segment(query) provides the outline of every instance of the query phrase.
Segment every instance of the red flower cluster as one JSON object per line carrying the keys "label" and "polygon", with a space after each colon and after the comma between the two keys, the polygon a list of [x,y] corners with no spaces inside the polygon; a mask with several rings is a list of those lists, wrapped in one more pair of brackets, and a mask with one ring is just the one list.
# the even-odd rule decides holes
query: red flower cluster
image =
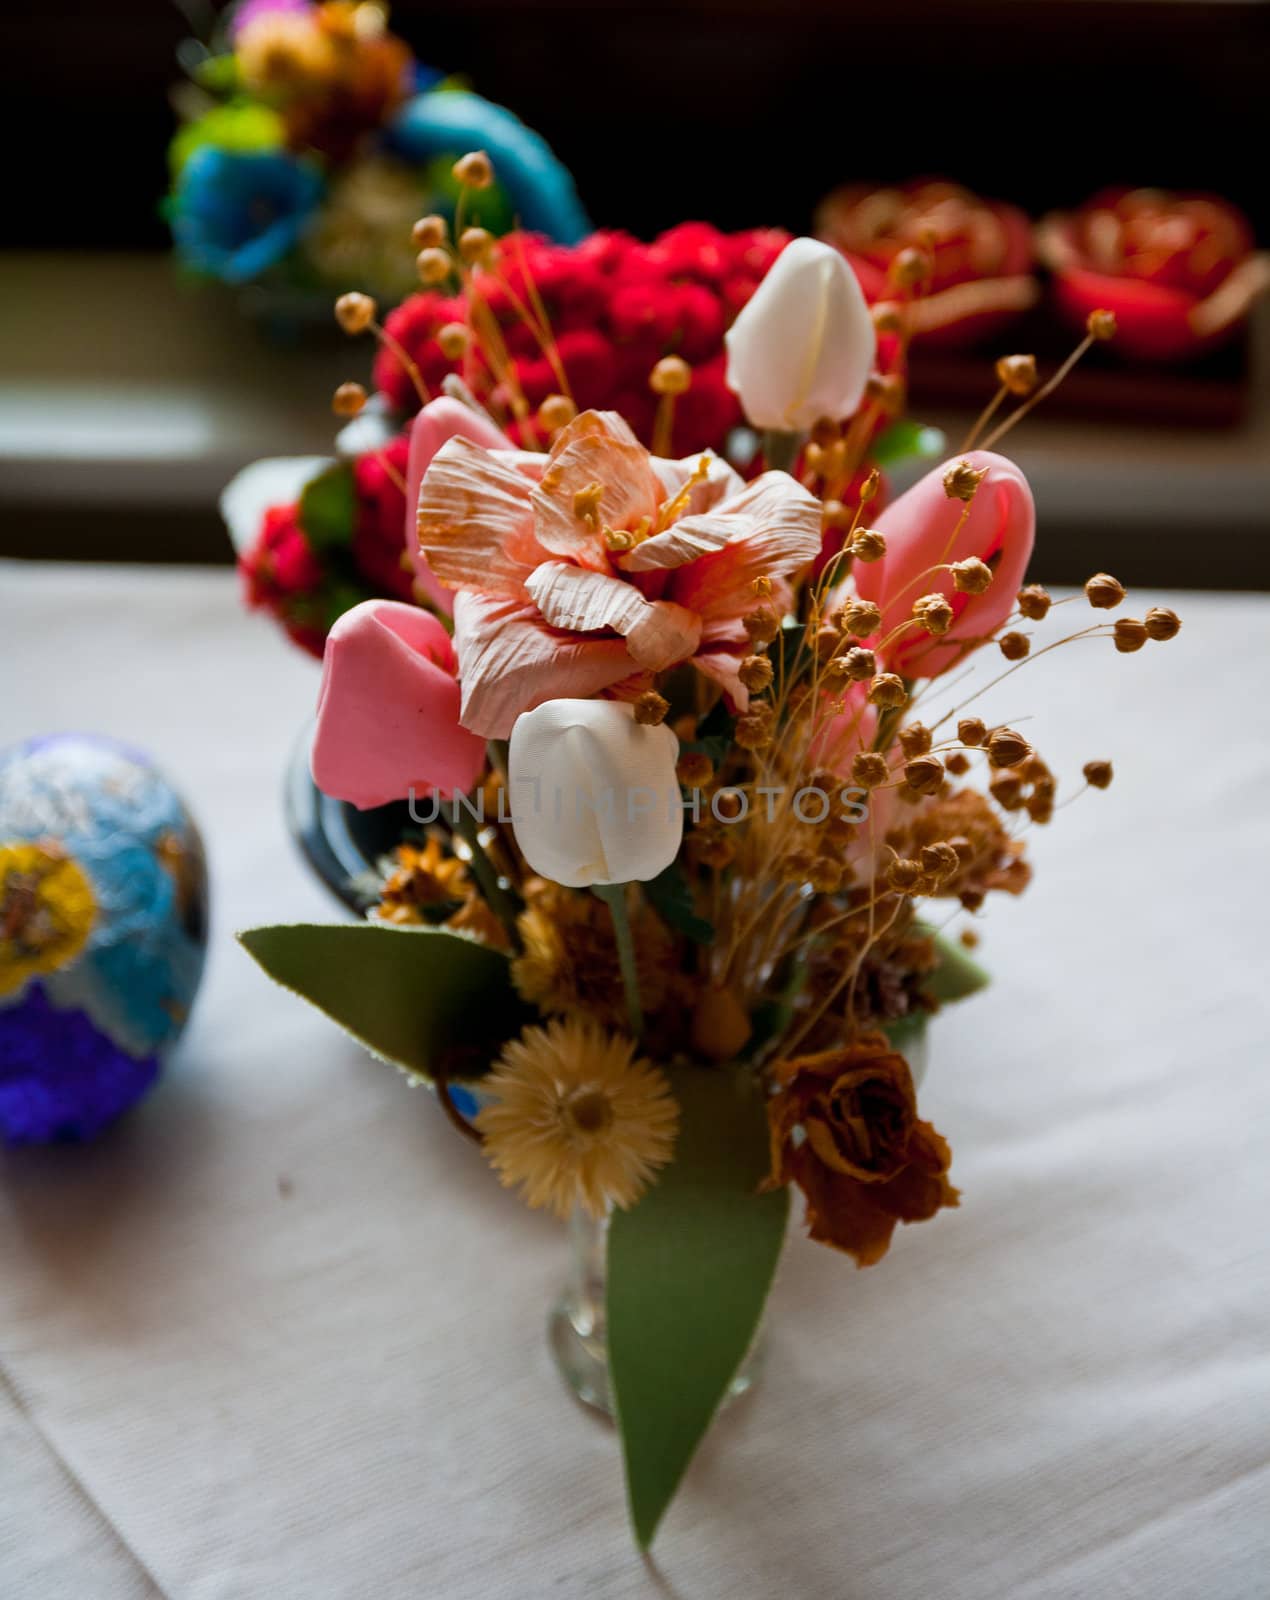
{"label": "red flower cluster", "polygon": [[[498,415],[511,413],[509,385],[474,346],[458,360],[446,358],[436,336],[447,324],[467,321],[469,312],[492,317],[520,390],[532,409],[562,387],[557,372],[526,319],[540,304],[555,340],[556,353],[578,407],[619,410],[650,445],[657,399],[648,388],[649,373],[663,355],[681,355],[693,368],[691,388],[676,403],[672,453],[679,457],[710,446],[719,451],[729,430],[743,419],[736,397],[726,388],[723,334],[791,237],[778,229],[725,234],[705,223],[684,223],[646,245],[621,232],[598,232],[576,247],[557,246],[529,234],[504,238],[497,268],[478,279],[481,303],[469,307],[465,297],[423,291],[390,313],[385,326],[416,362],[433,393],[448,373],[457,373]],[[401,412],[414,413],[420,403],[408,375],[392,352],[382,348],[375,366],[375,384]]]}
{"label": "red flower cluster", "polygon": [[406,601],[413,599],[412,575],[404,553],[405,499],[401,486],[406,470],[407,440],[399,435],[381,451],[364,454],[347,465],[352,482],[352,515],[345,542],[314,542],[303,525],[304,502],[272,507],[266,512],[257,543],[239,560],[248,607],[271,612],[296,644],[321,659],[328,628],[343,611],[366,599],[386,596]]}

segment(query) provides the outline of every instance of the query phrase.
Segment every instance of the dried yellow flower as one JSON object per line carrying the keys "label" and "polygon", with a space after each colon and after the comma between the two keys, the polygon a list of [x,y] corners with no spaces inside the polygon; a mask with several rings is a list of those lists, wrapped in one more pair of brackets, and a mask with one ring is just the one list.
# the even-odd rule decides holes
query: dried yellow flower
{"label": "dried yellow flower", "polygon": [[1022,660],[1028,656],[1030,649],[1030,641],[1027,635],[1017,631],[1009,631],[999,639],[998,644],[1000,650],[1005,659],[1012,662]]}
{"label": "dried yellow flower", "polygon": [[889,780],[890,774],[889,767],[885,756],[878,752],[857,752],[853,758],[851,772],[853,783],[870,791],[883,785]]}
{"label": "dried yellow flower", "polygon": [[677,396],[686,392],[692,383],[692,368],[680,356],[665,356],[654,365],[649,377],[649,386],[653,393],[663,396]]}
{"label": "dried yellow flower", "polygon": [[342,330],[348,335],[356,335],[366,330],[375,318],[377,310],[375,299],[362,293],[346,293],[335,301],[335,318]]}
{"label": "dried yellow flower", "polygon": [[656,726],[663,722],[669,710],[669,702],[656,691],[648,690],[641,694],[634,702],[634,719],[637,724],[645,726]]}
{"label": "dried yellow flower", "polygon": [[332,410],[335,415],[343,417],[355,417],[364,409],[367,402],[367,390],[359,383],[350,381],[340,384],[336,389],[332,398]]}
{"label": "dried yellow flower", "polygon": [[1181,624],[1180,618],[1171,608],[1161,607],[1151,607],[1146,613],[1144,625],[1150,638],[1157,641],[1166,641],[1175,637],[1180,630]]}
{"label": "dried yellow flower", "polygon": [[1143,622],[1135,618],[1118,618],[1114,625],[1114,642],[1116,650],[1122,653],[1132,653],[1142,648],[1149,637],[1147,628]]}
{"label": "dried yellow flower", "polygon": [[1000,728],[993,731],[987,740],[987,750],[992,766],[999,768],[1014,767],[1026,759],[1032,752],[1030,744],[1016,731],[1006,728]]}
{"label": "dried yellow flower", "polygon": [[463,185],[477,189],[486,189],[492,186],[494,179],[493,169],[488,155],[481,149],[466,154],[455,162],[451,170],[454,178]]}
{"label": "dried yellow flower", "polygon": [[482,1088],[496,1102],[478,1112],[475,1125],[482,1136],[486,1155],[504,1186],[519,1189],[528,1206],[549,1209],[563,1220],[579,1205],[598,1220],[613,1206],[624,1210],[635,1203],[659,1169],[671,1159],[680,1115],[666,1077],[635,1054],[634,1040],[610,1034],[589,1019],[569,1018],[526,1029],[519,1039],[508,1043],[493,1071],[482,1080]]}
{"label": "dried yellow flower", "polygon": [[962,744],[975,747],[983,745],[987,738],[987,727],[983,720],[978,717],[961,718],[958,723],[958,738]]}
{"label": "dried yellow flower", "polygon": [[937,792],[944,780],[945,772],[942,761],[931,753],[916,758],[907,762],[904,769],[905,779],[909,787],[919,794],[927,795]]}
{"label": "dried yellow flower", "polygon": [[901,747],[906,757],[911,759],[929,752],[932,745],[932,736],[930,730],[920,722],[911,722],[901,729],[898,736]]}
{"label": "dried yellow flower", "polygon": [[902,678],[892,673],[881,673],[873,678],[867,694],[867,700],[874,705],[894,708],[901,707],[907,703],[908,695]]}
{"label": "dried yellow flower", "polygon": [[954,619],[953,607],[942,593],[934,592],[921,597],[913,605],[912,616],[929,634],[940,637],[947,632]]}
{"label": "dried yellow flower", "polygon": [[968,502],[973,499],[980,483],[986,475],[988,469],[975,469],[964,459],[947,468],[942,480],[945,493],[948,498]]}
{"label": "dried yellow flower", "polygon": [[773,679],[774,671],[771,659],[763,655],[752,654],[743,658],[738,669],[738,678],[742,685],[752,693],[760,693],[769,687]]}

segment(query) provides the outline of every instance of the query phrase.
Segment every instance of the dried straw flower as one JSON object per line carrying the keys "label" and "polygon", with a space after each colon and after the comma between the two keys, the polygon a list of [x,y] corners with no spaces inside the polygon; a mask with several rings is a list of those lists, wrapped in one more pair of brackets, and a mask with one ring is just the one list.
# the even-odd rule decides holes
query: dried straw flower
{"label": "dried straw flower", "polygon": [[892,673],[880,673],[872,679],[867,695],[868,702],[878,706],[896,708],[901,707],[907,703],[908,695],[902,678]]}
{"label": "dried straw flower", "polygon": [[577,414],[577,407],[573,400],[565,395],[556,393],[546,397],[539,408],[538,418],[544,428],[553,433],[567,426]]}
{"label": "dried straw flower", "polygon": [[911,759],[929,752],[932,745],[932,736],[930,730],[920,722],[911,722],[899,731],[899,742],[906,757]]}
{"label": "dried straw flower", "polygon": [[1017,599],[1020,612],[1026,619],[1039,621],[1045,618],[1052,604],[1052,599],[1046,590],[1039,584],[1031,584],[1020,590]]}
{"label": "dried straw flower", "polygon": [[850,548],[851,554],[858,560],[866,564],[882,559],[886,552],[886,539],[880,532],[870,529],[860,529],[853,537]]}
{"label": "dried straw flower", "polygon": [[1016,766],[1027,758],[1032,752],[1031,747],[1019,732],[1006,728],[998,728],[987,739],[987,749],[992,766],[1000,768]]}
{"label": "dried straw flower", "polygon": [[434,247],[442,246],[446,243],[448,232],[446,220],[441,215],[431,214],[416,221],[412,228],[412,240],[417,250]]}
{"label": "dried straw flower", "polygon": [[692,384],[692,368],[680,357],[671,355],[662,358],[653,366],[649,378],[649,386],[652,392],[661,396],[677,396],[686,392]]}
{"label": "dried straw flower", "polygon": [[876,672],[876,659],[874,651],[859,646],[848,649],[840,659],[845,665],[847,676],[851,681],[862,682],[872,678]]}
{"label": "dried straw flower", "polygon": [[335,415],[343,417],[355,417],[364,409],[367,402],[367,391],[360,383],[349,381],[341,384],[336,389],[332,398],[332,410]]}
{"label": "dried straw flower", "polygon": [[672,1155],[679,1121],[678,1107],[665,1076],[644,1060],[636,1060],[633,1040],[609,1034],[591,1020],[570,1018],[526,1029],[519,1039],[508,1043],[492,1073],[482,1080],[482,1088],[497,1098],[475,1118],[487,1156],[504,1186],[519,1189],[528,1206],[549,1209],[564,1220],[579,1205],[597,1220],[612,1206],[622,1209],[632,1206]]}
{"label": "dried straw flower", "polygon": [[1109,341],[1115,337],[1117,330],[1117,322],[1114,312],[1104,308],[1092,310],[1087,319],[1086,327],[1089,337],[1100,342]]}
{"label": "dried straw flower", "polygon": [[367,294],[354,292],[344,294],[335,301],[335,319],[345,334],[354,335],[362,333],[375,319],[377,308],[375,300]]}
{"label": "dried straw flower", "polygon": [[[526,905],[517,922],[523,953],[512,962],[511,976],[520,996],[547,1013],[585,1014],[619,1026],[626,1017],[623,981],[610,909],[595,896],[571,890],[543,879],[532,879],[525,887]],[[672,941],[659,917],[642,904],[632,917],[641,998],[647,1011],[656,1011],[664,1000],[673,953]]]}
{"label": "dried straw flower", "polygon": [[488,155],[482,149],[464,154],[451,168],[453,177],[461,184],[476,189],[486,189],[492,186],[494,179],[493,169]]}
{"label": "dried straw flower", "polygon": [[1123,587],[1115,577],[1106,573],[1098,573],[1089,578],[1084,587],[1086,596],[1091,606],[1097,609],[1112,609],[1123,601],[1126,593]]}
{"label": "dried straw flower", "polygon": [[951,571],[955,589],[959,592],[973,594],[981,594],[989,588],[993,579],[992,569],[981,558],[971,557],[951,564]]}
{"label": "dried straw flower", "polygon": [[999,383],[1010,393],[1019,397],[1025,397],[1036,388],[1038,376],[1035,356],[1030,354],[1017,354],[1002,357],[996,362],[995,371]]}
{"label": "dried straw flower", "polygon": [[838,614],[835,620],[844,632],[857,637],[865,637],[877,631],[881,623],[881,613],[877,605],[870,601],[853,600]]}
{"label": "dried straw flower", "polygon": [[852,761],[851,774],[853,783],[867,790],[878,788],[889,780],[890,770],[885,756],[877,752],[857,752]]}
{"label": "dried straw flower", "polygon": [[919,598],[914,604],[912,611],[913,618],[931,635],[941,636],[947,632],[954,619],[953,609],[947,598],[942,593],[934,592]]}
{"label": "dried straw flower", "polygon": [[638,696],[634,703],[634,719],[636,723],[645,726],[656,726],[663,722],[669,710],[669,702],[656,691],[648,690]]}
{"label": "dried straw flower", "polygon": [[929,754],[907,761],[904,770],[907,785],[919,794],[928,795],[937,792],[944,780],[945,770],[942,761],[934,755]]}
{"label": "dried straw flower", "polygon": [[1175,637],[1180,630],[1181,624],[1180,617],[1169,607],[1151,607],[1146,613],[1144,625],[1150,638],[1157,641],[1166,641]]}
{"label": "dried straw flower", "polygon": [[987,469],[975,469],[966,460],[961,460],[949,468],[943,476],[943,486],[947,497],[968,503],[974,496],[980,483],[986,475]]}
{"label": "dried straw flower", "polygon": [[776,637],[780,628],[779,619],[774,611],[769,608],[762,608],[743,616],[742,621],[747,636],[753,644],[770,644]]}
{"label": "dried straw flower", "polygon": [[1133,653],[1144,646],[1149,636],[1145,624],[1137,618],[1118,618],[1114,625],[1114,642],[1116,650],[1122,653]]}
{"label": "dried straw flower", "polygon": [[978,717],[961,718],[958,723],[958,738],[963,745],[975,747],[982,746],[987,738],[987,727],[983,720]]}
{"label": "dried straw flower", "polygon": [[752,654],[742,659],[738,671],[738,679],[746,689],[753,693],[760,693],[769,687],[773,681],[774,671],[771,660],[767,656]]}

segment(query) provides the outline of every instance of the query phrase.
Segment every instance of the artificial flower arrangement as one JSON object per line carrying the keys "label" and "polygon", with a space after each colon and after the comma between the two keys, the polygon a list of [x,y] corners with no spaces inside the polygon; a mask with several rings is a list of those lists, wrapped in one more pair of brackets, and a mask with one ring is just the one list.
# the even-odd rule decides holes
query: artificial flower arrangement
{"label": "artificial flower arrangement", "polygon": [[187,41],[181,56],[189,78],[176,97],[181,124],[168,149],[171,180],[167,209],[179,261],[194,274],[271,294],[270,303],[294,306],[309,295],[326,305],[333,287],[354,286],[395,300],[415,282],[409,223],[430,207],[451,216],[460,189],[450,175],[455,157],[478,143],[498,157],[500,180],[472,202],[468,220],[502,234],[516,223],[570,243],[590,230],[570,178],[542,139],[512,114],[416,62],[406,43],[387,29],[385,8],[371,0],[242,0],[219,20],[209,42]]}
{"label": "artificial flower arrangement", "polygon": [[[524,318],[561,387],[527,404],[482,301],[498,284],[491,252],[457,243],[452,260],[465,285],[465,338],[503,385],[501,417],[456,378],[411,423],[406,475],[417,535],[416,577],[431,605],[368,601],[342,616],[328,636],[311,765],[319,787],[362,808],[410,795],[421,835],[399,854],[373,915],[359,924],[257,927],[240,936],[261,966],[415,1081],[431,1083],[451,1120],[527,1203],[578,1221],[582,1285],[552,1327],[562,1368],[578,1391],[616,1414],[635,1537],[646,1548],[714,1414],[743,1383],[798,1190],[811,1237],[866,1267],[883,1259],[898,1226],[958,1205],[948,1142],[920,1115],[916,1093],[926,1023],[939,1005],[979,988],[986,976],[942,926],[1028,884],[1024,831],[1053,818],[1058,779],[1028,736],[980,717],[962,669],[976,655],[994,660],[994,682],[1071,639],[1100,639],[1124,655],[1173,637],[1181,624],[1170,609],[1114,617],[1125,590],[1103,572],[1072,597],[1093,619],[1041,645],[1043,623],[1068,603],[1027,582],[1035,509],[1023,473],[995,447],[1090,345],[1114,334],[1114,318],[1099,308],[1074,356],[1044,384],[1026,354],[1001,359],[996,391],[962,449],[878,513],[878,474],[859,472],[887,403],[874,324],[855,276],[837,250],[805,238],[788,243],[727,333],[726,379],[761,441],[761,468],[748,481],[711,449],[674,456],[674,410],[695,376],[682,357],[661,358],[652,450],[618,412],[579,409],[528,280]],[[911,256],[895,269],[896,294],[910,308],[928,275]],[[338,308],[350,331],[373,325],[374,306],[352,294]],[[1089,761],[1084,785],[1106,788],[1111,763]],[[900,316],[899,357],[914,318]]]}
{"label": "artificial flower arrangement", "polygon": [[[669,410],[669,452],[682,456],[708,448],[747,467],[757,445],[726,379],[724,336],[791,237],[777,228],[726,234],[704,223],[683,223],[645,244],[621,232],[599,231],[574,247],[519,233],[507,237],[481,273],[478,294],[457,278],[447,253],[427,244],[443,223],[429,219],[417,231],[425,286],[383,317],[373,400],[339,436],[339,458],[264,461],[247,468],[227,490],[222,505],[238,553],[247,604],[271,614],[294,641],[320,659],[330,625],[353,605],[368,598],[428,599],[406,496],[410,419],[450,380],[458,380],[520,440],[538,407],[564,385],[578,407],[619,411],[643,443],[651,446],[666,403],[649,382],[660,360],[675,356],[691,364],[691,384]],[[870,461],[883,466],[922,449],[923,433],[898,420],[898,380],[893,361],[869,452]],[[550,360],[525,314],[532,301],[553,332]],[[361,409],[361,392],[352,387],[337,395],[336,410]],[[470,229],[468,250],[487,251],[486,236]],[[481,339],[468,337],[472,318],[480,324]]]}
{"label": "artificial flower arrangement", "polygon": [[914,314],[913,340],[921,348],[946,351],[984,343],[1044,301],[1039,269],[1051,274],[1045,313],[1063,327],[1080,332],[1094,309],[1110,309],[1119,329],[1111,354],[1128,361],[1178,365],[1202,357],[1239,332],[1257,296],[1270,286],[1270,255],[1255,250],[1250,222],[1236,207],[1214,195],[1125,188],[1103,189],[1070,214],[1052,213],[1034,227],[1022,210],[941,179],[919,179],[888,188],[856,183],[837,188],[822,200],[814,217],[818,236],[838,246],[851,262],[872,305],[884,308],[890,296],[889,268],[901,252],[919,246],[929,262],[930,279]]}

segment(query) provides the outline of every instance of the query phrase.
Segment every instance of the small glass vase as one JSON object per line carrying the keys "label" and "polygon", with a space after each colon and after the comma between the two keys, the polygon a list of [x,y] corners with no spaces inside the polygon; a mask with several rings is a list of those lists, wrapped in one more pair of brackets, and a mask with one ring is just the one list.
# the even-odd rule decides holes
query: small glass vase
{"label": "small glass vase", "polygon": [[[548,1319],[548,1338],[555,1362],[566,1383],[580,1401],[611,1418],[614,1414],[606,1337],[606,1259],[609,1218],[595,1219],[579,1207],[569,1221],[570,1266],[564,1288]],[[764,1334],[761,1325],[753,1347],[736,1375],[723,1402],[725,1406],[749,1390],[761,1374],[764,1357]]]}
{"label": "small glass vase", "polygon": [[[607,1416],[614,1416],[606,1337],[606,1297],[608,1218],[595,1219],[578,1207],[569,1221],[570,1266],[564,1287],[548,1318],[548,1336],[552,1354],[563,1379],[579,1400]],[[920,1087],[928,1067],[928,1028],[896,1030],[895,1046],[906,1056],[916,1087]],[[764,1328],[761,1323],[753,1346],[738,1371],[723,1402],[725,1406],[751,1389],[761,1375],[765,1356]]]}

